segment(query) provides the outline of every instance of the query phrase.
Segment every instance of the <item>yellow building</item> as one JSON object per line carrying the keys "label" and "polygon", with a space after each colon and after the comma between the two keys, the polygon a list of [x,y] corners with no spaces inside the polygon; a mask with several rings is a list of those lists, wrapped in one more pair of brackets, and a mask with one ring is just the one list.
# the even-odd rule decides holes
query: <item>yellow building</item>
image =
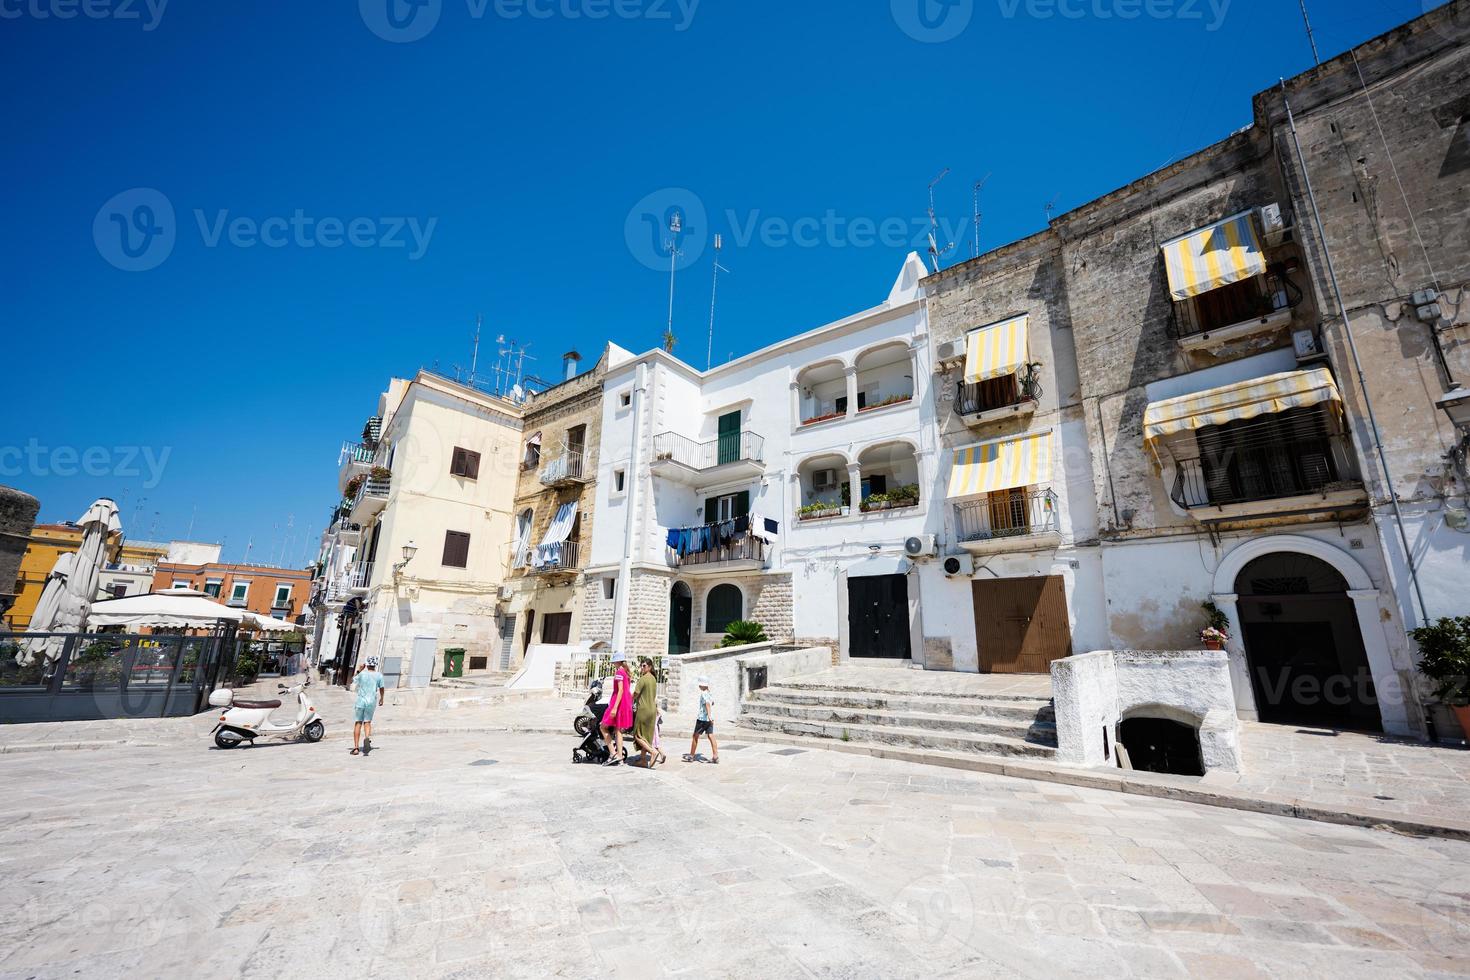
{"label": "yellow building", "polygon": [[[82,537],[82,529],[73,523],[39,524],[33,528],[22,560],[15,588],[17,599],[5,618],[6,625],[11,629],[19,631],[27,628],[44,588],[45,582],[60,555],[78,551]],[[109,540],[106,561],[118,562],[125,549],[120,532]],[[152,558],[149,563],[156,563],[157,558]]]}

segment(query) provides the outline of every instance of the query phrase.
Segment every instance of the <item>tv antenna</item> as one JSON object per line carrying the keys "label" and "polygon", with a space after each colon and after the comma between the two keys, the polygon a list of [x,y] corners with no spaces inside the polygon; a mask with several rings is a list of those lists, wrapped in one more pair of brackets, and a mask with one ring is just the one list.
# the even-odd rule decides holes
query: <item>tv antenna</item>
{"label": "tv antenna", "polygon": [[973,232],[974,236],[973,247],[974,258],[978,258],[981,254],[980,241],[980,232],[982,212],[980,206],[980,192],[992,174],[988,172],[985,177],[973,184]]}
{"label": "tv antenna", "polygon": [[929,183],[928,188],[929,202],[928,215],[930,223],[929,242],[929,251],[934,272],[939,272],[939,260],[951,251],[955,246],[954,242],[949,242],[941,249],[938,244],[937,237],[938,225],[934,201],[934,188],[951,171],[947,166],[940,174]]}
{"label": "tv antenna", "polygon": [[1060,196],[1060,191],[1044,206],[1044,210],[1048,224],[1052,221],[1052,213]]}
{"label": "tv antenna", "polygon": [[473,387],[476,379],[476,375],[478,352],[482,323],[482,314],[477,314],[475,331],[472,352],[472,359],[469,377],[469,384]]}
{"label": "tv antenna", "polygon": [[707,371],[712,367],[712,345],[715,317],[718,276],[719,271],[730,272],[719,263],[719,257],[722,246],[722,234],[716,233],[713,238],[714,256],[710,319],[707,347]]}
{"label": "tv antenna", "polygon": [[668,319],[665,341],[666,349],[672,350],[675,276],[677,269],[677,260],[681,253],[678,247],[678,238],[682,231],[682,214],[676,209],[671,215],[669,227],[670,236],[667,244],[670,254],[670,281]]}
{"label": "tv antenna", "polygon": [[1314,33],[1308,15],[1306,0],[1299,0],[1301,11],[1303,18],[1307,36],[1313,55],[1315,64],[1320,66],[1321,64],[1317,46],[1315,42]]}

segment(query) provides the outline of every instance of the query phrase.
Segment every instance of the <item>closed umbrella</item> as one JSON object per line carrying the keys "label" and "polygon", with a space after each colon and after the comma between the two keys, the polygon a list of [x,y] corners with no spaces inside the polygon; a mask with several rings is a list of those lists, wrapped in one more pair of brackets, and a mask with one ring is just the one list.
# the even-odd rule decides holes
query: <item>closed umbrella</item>
{"label": "closed umbrella", "polygon": [[[44,584],[42,594],[30,620],[30,632],[46,632],[56,617],[76,559],[74,553],[65,553],[58,556]],[[22,641],[15,657],[16,664],[29,667],[46,650],[51,641],[44,639]]]}
{"label": "closed umbrella", "polygon": [[[30,632],[81,633],[94,598],[109,537],[121,528],[117,506],[110,498],[98,498],[76,523],[82,530],[82,540],[55,606],[45,618],[34,616],[30,625]],[[38,654],[45,656],[48,662],[54,662],[60,655],[64,645],[63,638],[54,637],[38,643],[27,644],[27,650],[32,660]]]}

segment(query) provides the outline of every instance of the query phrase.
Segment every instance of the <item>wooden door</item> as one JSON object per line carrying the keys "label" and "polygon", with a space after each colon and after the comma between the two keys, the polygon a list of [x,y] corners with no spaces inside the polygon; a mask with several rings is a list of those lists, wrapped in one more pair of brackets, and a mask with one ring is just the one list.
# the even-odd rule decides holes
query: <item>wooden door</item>
{"label": "wooden door", "polygon": [[1052,661],[1071,654],[1071,639],[1063,578],[1058,576],[973,580],[972,585],[976,638],[981,673],[1047,673]]}
{"label": "wooden door", "polygon": [[542,629],[542,642],[548,644],[564,645],[569,642],[571,621],[572,615],[569,611],[562,613],[548,613],[544,615]]}
{"label": "wooden door", "polygon": [[722,465],[738,461],[741,455],[741,412],[735,411],[718,417],[717,464]]}
{"label": "wooden door", "polygon": [[849,611],[849,657],[856,658],[908,659],[911,655],[909,630],[907,576],[896,574],[852,578],[848,579]]}

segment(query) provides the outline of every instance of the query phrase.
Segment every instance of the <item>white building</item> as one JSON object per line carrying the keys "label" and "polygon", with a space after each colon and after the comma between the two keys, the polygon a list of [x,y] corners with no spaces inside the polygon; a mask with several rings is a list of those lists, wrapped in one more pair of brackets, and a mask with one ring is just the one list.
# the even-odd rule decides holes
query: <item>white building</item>
{"label": "white building", "polygon": [[842,657],[922,661],[921,582],[904,549],[910,538],[921,552],[944,520],[932,494],[937,482],[930,356],[924,307],[918,284],[925,271],[917,255],[910,255],[886,302],[706,371],[698,371],[659,349],[635,356],[612,346],[605,380],[596,523],[588,569],[586,624],[604,623],[614,646],[642,655],[717,647],[729,621],[754,619],[774,639],[830,643]]}

